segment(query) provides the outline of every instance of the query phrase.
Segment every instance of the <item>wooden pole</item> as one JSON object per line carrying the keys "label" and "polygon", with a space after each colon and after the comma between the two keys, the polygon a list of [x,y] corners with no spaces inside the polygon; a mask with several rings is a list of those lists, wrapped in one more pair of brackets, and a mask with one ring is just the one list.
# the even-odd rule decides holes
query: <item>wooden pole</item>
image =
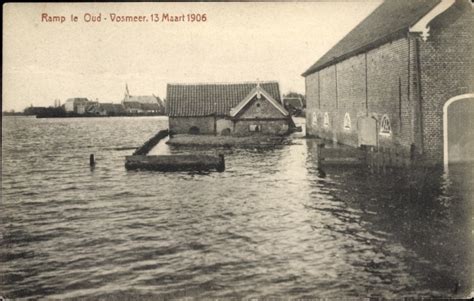
{"label": "wooden pole", "polygon": [[225,171],[225,162],[224,155],[222,154],[217,155],[219,156],[220,160],[219,165],[217,169],[218,172],[221,172]]}

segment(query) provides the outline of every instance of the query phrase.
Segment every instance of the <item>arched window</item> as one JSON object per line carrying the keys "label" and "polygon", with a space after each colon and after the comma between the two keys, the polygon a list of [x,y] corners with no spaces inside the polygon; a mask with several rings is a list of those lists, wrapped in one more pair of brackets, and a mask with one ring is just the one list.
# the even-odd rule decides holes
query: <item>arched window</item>
{"label": "arched window", "polygon": [[324,119],[323,126],[327,128],[328,126],[329,128],[329,116],[327,112],[325,112],[324,117]]}
{"label": "arched window", "polygon": [[230,135],[231,133],[231,132],[230,128],[226,128],[221,131],[221,135],[226,136]]}
{"label": "arched window", "polygon": [[349,113],[346,112],[344,118],[344,122],[343,126],[345,130],[350,130],[351,128],[351,121]]}
{"label": "arched window", "polygon": [[198,127],[194,126],[192,126],[189,130],[189,134],[196,135],[200,133],[200,129]]}
{"label": "arched window", "polygon": [[391,135],[391,125],[389,117],[385,114],[386,115],[383,115],[381,120],[380,127],[380,134],[387,135]]}

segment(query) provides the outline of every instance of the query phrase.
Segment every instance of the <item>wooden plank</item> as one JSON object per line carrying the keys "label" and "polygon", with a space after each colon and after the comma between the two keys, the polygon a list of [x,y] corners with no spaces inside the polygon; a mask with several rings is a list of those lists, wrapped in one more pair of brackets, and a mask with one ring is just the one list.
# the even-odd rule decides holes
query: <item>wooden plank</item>
{"label": "wooden plank", "polygon": [[135,155],[133,156],[127,156],[125,166],[129,170],[135,170],[139,169],[163,171],[202,171],[215,170],[220,172],[225,170],[224,155],[215,156],[207,155],[171,155],[155,156]]}
{"label": "wooden plank", "polygon": [[168,130],[161,130],[163,131],[159,131],[156,135],[152,137],[148,140],[132,154],[135,155],[145,155],[149,153],[153,147],[154,147],[158,144],[161,139],[165,138],[169,134]]}

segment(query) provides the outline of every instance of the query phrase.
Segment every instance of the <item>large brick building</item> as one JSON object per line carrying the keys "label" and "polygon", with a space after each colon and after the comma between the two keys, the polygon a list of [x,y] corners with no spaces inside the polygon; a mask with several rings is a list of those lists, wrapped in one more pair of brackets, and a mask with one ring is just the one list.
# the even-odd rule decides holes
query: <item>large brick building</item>
{"label": "large brick building", "polygon": [[288,132],[291,119],[288,113],[282,105],[278,82],[265,82],[261,83],[240,83],[218,84],[167,84],[167,109],[169,117],[169,130],[176,133],[227,135],[251,135],[260,134],[281,135]]}
{"label": "large brick building", "polygon": [[370,15],[357,26],[304,73],[306,87],[307,109],[307,133],[348,145],[357,146],[364,144],[405,154],[412,152],[428,163],[474,160],[474,126],[473,52],[472,48],[474,27],[472,6],[468,0],[386,0]]}

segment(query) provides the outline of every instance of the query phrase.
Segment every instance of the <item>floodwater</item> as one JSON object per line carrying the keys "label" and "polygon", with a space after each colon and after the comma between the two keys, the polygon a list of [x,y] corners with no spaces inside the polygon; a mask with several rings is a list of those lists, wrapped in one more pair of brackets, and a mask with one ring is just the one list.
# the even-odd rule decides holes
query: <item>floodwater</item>
{"label": "floodwater", "polygon": [[[23,117],[3,117],[2,195],[0,217],[0,295],[9,298],[163,298],[268,298],[272,297],[295,298],[320,297],[336,298],[359,297],[448,297],[469,295],[471,290],[471,208],[472,184],[466,178],[467,167],[450,170],[449,174],[434,170],[375,175],[354,168],[317,170],[317,141],[294,136],[292,144],[270,149],[169,149],[171,153],[194,151],[225,154],[226,171],[222,173],[167,173],[124,170],[124,157],[159,130],[168,127],[165,117],[39,119]],[[89,154],[95,154],[97,162],[95,169],[89,168]]]}

